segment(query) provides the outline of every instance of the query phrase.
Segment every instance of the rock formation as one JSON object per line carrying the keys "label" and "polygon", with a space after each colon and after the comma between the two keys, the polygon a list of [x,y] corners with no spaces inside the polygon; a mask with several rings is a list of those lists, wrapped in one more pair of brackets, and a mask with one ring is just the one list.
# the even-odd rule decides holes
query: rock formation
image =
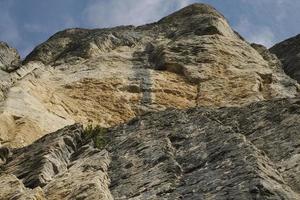
{"label": "rock formation", "polygon": [[281,61],[282,62],[284,71],[291,77],[299,82],[300,82],[300,59],[299,55],[300,51],[300,34],[296,36],[288,39],[284,41],[277,44],[270,49],[270,51],[276,55]]}
{"label": "rock formation", "polygon": [[[35,48],[21,64],[15,50],[1,43],[0,50],[0,200],[17,199],[53,200],[60,199],[193,199],[300,199],[300,134],[300,104],[298,83],[285,74],[280,60],[262,45],[249,43],[231,29],[224,17],[212,7],[204,4],[193,4],[154,23],[137,27],[123,26],[106,29],[70,29],[59,32]],[[100,125],[91,130],[91,125]]]}
{"label": "rock formation", "polygon": [[108,144],[99,149],[95,149],[92,141],[86,140],[82,126],[78,124],[66,127],[56,132],[43,137],[31,145],[23,148],[12,150],[12,154],[1,167],[0,182],[0,199],[45,199],[49,200],[64,199],[235,199],[288,199],[295,200],[300,198],[300,134],[298,134],[300,126],[300,98],[290,100],[276,100],[264,102],[254,103],[242,108],[236,107],[216,109],[202,108],[194,108],[186,110],[169,109],[158,113],[151,113],[135,118],[126,124],[117,126],[108,130],[109,140]]}
{"label": "rock formation", "polygon": [[154,23],[137,27],[131,26],[119,27],[108,29],[70,29],[57,33],[27,56],[22,67],[7,78],[11,84],[6,83],[4,98],[2,102],[0,123],[1,131],[0,137],[4,145],[18,147],[29,144],[45,134],[77,122],[84,124],[99,124],[104,127],[117,125],[146,112],[163,110],[167,108],[186,108],[198,106],[239,106],[262,100],[277,98],[295,97],[299,88],[298,84],[283,73],[276,57],[272,57],[268,50],[260,51],[254,48],[232,30],[223,16],[210,6],[202,4],[193,4]]}
{"label": "rock formation", "polygon": [[16,49],[9,47],[7,43],[3,42],[0,41],[0,102],[3,102],[5,98],[4,97],[4,93],[8,90],[11,85],[11,80],[7,77],[9,77],[9,73],[14,71],[18,69],[21,65],[21,60],[19,55]]}
{"label": "rock formation", "polygon": [[1,70],[5,72],[11,72],[19,68],[21,64],[21,60],[19,55],[16,49],[9,47],[8,44],[4,43],[5,42],[0,42],[0,70]]}

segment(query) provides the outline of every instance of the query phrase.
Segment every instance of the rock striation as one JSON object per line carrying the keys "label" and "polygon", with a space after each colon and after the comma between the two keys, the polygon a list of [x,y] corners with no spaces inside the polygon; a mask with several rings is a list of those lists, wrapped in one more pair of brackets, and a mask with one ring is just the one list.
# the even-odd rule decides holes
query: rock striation
{"label": "rock striation", "polygon": [[27,56],[22,65],[17,71],[8,74],[2,83],[3,99],[0,104],[0,141],[4,146],[19,147],[27,145],[46,134],[76,122],[84,124],[99,124],[104,127],[110,127],[121,123],[147,112],[164,110],[168,108],[177,108],[181,109],[199,106],[221,107],[226,106],[242,106],[253,102],[278,98],[289,98],[297,96],[299,85],[282,72],[280,63],[277,58],[261,47],[249,44],[233,31],[223,16],[212,7],[204,4],[193,4],[154,23],[137,27],[131,26],[124,26],[107,29],[70,29],[59,32],[37,47]]}
{"label": "rock striation", "polygon": [[11,85],[12,82],[9,77],[9,73],[14,71],[18,69],[21,65],[21,60],[17,50],[9,46],[8,45],[7,43],[3,42],[0,41],[0,102],[5,100],[5,94]]}
{"label": "rock striation", "polygon": [[11,154],[5,163],[1,165],[0,180],[0,199],[78,199],[212,199],[286,199],[295,200],[300,198],[300,171],[299,167],[300,157],[300,135],[298,134],[300,126],[300,99],[261,101],[242,107],[232,107],[215,109],[202,107],[184,110],[172,109],[155,113],[151,113],[135,118],[126,124],[113,127],[108,130],[109,140],[108,144],[99,149],[95,149],[92,141],[86,139],[82,126],[77,124],[69,126],[43,137],[27,147],[11,150]]}
{"label": "rock striation", "polygon": [[107,174],[107,168],[110,162],[107,150],[99,150],[92,147],[84,138],[82,126],[78,125],[63,128],[54,134],[50,134],[42,138],[33,144],[23,148],[12,150],[12,155],[8,157],[6,164],[1,166],[0,191],[0,199],[53,199],[113,199],[108,188],[109,182]]}
{"label": "rock striation", "polygon": [[[16,50],[0,42],[0,200],[33,200],[82,199],[92,200],[193,199],[242,199],[293,200],[300,199],[300,105],[297,69],[297,39],[291,39],[270,49],[258,44],[250,44],[231,28],[223,15],[210,6],[203,4],[192,4],[154,23],[141,26],[123,26],[106,29],[70,29],[59,32],[35,48],[22,63]],[[98,125],[94,130],[90,125]]]}
{"label": "rock striation", "polygon": [[0,70],[4,71],[5,72],[11,72],[17,69],[21,66],[21,60],[19,55],[16,49],[9,47],[7,43],[3,42],[0,41]]}
{"label": "rock striation", "polygon": [[271,52],[275,54],[280,60],[282,62],[284,71],[291,77],[299,82],[300,82],[300,60],[299,56],[300,50],[300,35],[297,35],[297,36],[290,38],[275,45],[271,48],[270,49]]}

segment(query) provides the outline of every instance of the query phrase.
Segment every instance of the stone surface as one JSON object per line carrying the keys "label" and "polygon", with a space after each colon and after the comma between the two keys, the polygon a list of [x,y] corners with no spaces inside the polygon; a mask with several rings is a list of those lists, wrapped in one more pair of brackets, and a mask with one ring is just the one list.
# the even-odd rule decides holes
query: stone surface
{"label": "stone surface", "polygon": [[7,92],[12,85],[12,81],[10,77],[10,73],[16,70],[21,67],[21,61],[20,56],[17,51],[17,50],[11,47],[6,43],[0,41],[0,102],[4,101],[6,92]]}
{"label": "stone surface", "polygon": [[[107,29],[70,29],[59,32],[34,49],[21,64],[17,51],[0,42],[0,199],[34,199],[38,200],[75,199],[263,199],[300,199],[300,134],[300,99],[298,99],[299,85],[283,72],[296,69],[296,65],[286,67],[285,57],[275,51],[276,46],[270,50],[281,58],[283,66],[276,56],[260,44],[250,44],[232,30],[223,16],[212,7],[202,4],[193,4],[154,23],[137,27],[124,26]],[[88,138],[83,127],[89,124],[95,124],[108,128],[108,144],[96,149],[93,140]],[[297,64],[297,49],[293,47],[287,62]]]}
{"label": "stone surface", "polygon": [[49,200],[64,199],[113,199],[108,188],[109,180],[107,173],[107,169],[110,162],[110,158],[107,151],[96,149],[84,139],[83,130],[82,126],[78,125],[74,125],[65,128],[55,133],[47,135],[31,145],[23,148],[12,150],[12,154],[1,167],[0,176],[0,199],[45,199]]}
{"label": "stone surface", "polygon": [[282,62],[284,71],[291,77],[299,82],[300,82],[300,60],[299,56],[300,50],[300,35],[297,35],[297,36],[290,38],[275,45],[271,48],[270,47],[270,51],[276,55],[281,61]]}
{"label": "stone surface", "polygon": [[239,106],[262,100],[278,98],[295,97],[299,88],[298,84],[283,73],[278,64],[278,60],[265,49],[259,48],[255,49],[230,28],[225,18],[212,7],[202,4],[193,4],[154,23],[138,27],[130,26],[124,26],[108,29],[70,29],[59,32],[37,47],[27,56],[20,69],[1,78],[2,98],[0,98],[0,141],[4,146],[19,147],[29,144],[45,134],[77,122],[88,124],[99,124],[104,127],[108,127],[125,122],[141,114],[151,111],[159,111],[168,108],[186,108],[198,106]]}
{"label": "stone surface", "polygon": [[0,70],[7,72],[11,72],[17,69],[21,66],[21,61],[20,56],[17,51],[17,50],[8,46],[9,45],[5,43],[0,41]]}
{"label": "stone surface", "polygon": [[1,167],[0,178],[0,199],[21,194],[20,198],[35,199],[38,194],[40,199],[157,199],[279,199],[286,199],[295,200],[300,198],[300,171],[299,167],[300,155],[300,99],[264,101],[241,107],[237,107],[213,109],[201,107],[184,110],[170,109],[161,112],[151,113],[135,118],[126,124],[113,127],[108,130],[109,143],[101,149],[95,149],[91,141],[85,139],[82,126],[76,124],[45,136],[27,147],[12,150],[12,154]]}

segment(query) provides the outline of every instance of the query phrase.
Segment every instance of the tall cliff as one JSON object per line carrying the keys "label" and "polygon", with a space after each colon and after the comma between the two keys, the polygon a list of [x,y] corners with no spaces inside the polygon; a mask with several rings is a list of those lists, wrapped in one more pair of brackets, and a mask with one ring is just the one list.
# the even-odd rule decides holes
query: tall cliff
{"label": "tall cliff", "polygon": [[94,147],[93,140],[86,138],[86,134],[81,125],[74,125],[66,127],[54,133],[45,136],[29,146],[10,151],[4,148],[0,149],[0,154],[6,160],[0,171],[0,199],[45,199],[49,200],[66,199],[88,199],[92,200],[107,199],[130,199],[135,200],[154,199],[237,199],[266,199],[270,200],[279,199],[295,200],[300,199],[300,136],[299,132],[300,124],[300,98],[291,100],[275,100],[250,104],[242,108],[236,107],[216,109],[202,108],[194,108],[187,110],[169,110],[156,113],[150,113],[134,119],[128,123],[109,129],[99,136],[106,138],[107,142],[98,149]]}
{"label": "tall cliff", "polygon": [[68,125],[78,122],[85,124],[99,124],[104,127],[108,127],[125,122],[138,115],[151,111],[157,111],[169,108],[186,108],[198,106],[239,106],[262,100],[297,96],[299,85],[284,74],[276,57],[272,56],[267,50],[257,45],[250,45],[231,29],[224,17],[212,7],[202,4],[194,4],[166,17],[155,23],[137,27],[130,26],[107,29],[71,29],[59,32],[44,43],[35,48],[33,52],[28,55],[20,68],[16,71],[5,76],[2,93],[5,98],[1,103],[0,136],[2,143],[12,146],[23,146],[29,144],[43,135]]}
{"label": "tall cliff", "polygon": [[300,111],[299,84],[285,73],[285,64],[261,44],[250,44],[231,28],[222,14],[206,4],[193,4],[154,23],[136,27],[124,26],[106,29],[70,29],[59,32],[35,48],[22,63],[16,51],[4,43],[0,44],[0,200],[17,199],[41,200],[72,199],[130,199],[134,200],[151,199],[265,199],[270,200],[284,199],[293,200],[300,199]]}

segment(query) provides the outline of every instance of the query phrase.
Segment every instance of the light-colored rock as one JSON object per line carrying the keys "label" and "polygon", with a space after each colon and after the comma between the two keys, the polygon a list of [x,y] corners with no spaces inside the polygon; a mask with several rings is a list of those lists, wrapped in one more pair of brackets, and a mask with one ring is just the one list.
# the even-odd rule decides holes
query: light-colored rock
{"label": "light-colored rock", "polygon": [[0,102],[4,100],[5,96],[5,94],[10,86],[11,86],[11,81],[9,77],[9,73],[16,70],[21,66],[21,62],[20,57],[16,49],[13,48],[9,46],[8,45],[7,43],[3,42],[0,41]]}
{"label": "light-colored rock", "polygon": [[14,73],[9,74],[6,82],[5,99],[1,102],[0,109],[5,118],[9,118],[9,124],[0,120],[1,130],[0,136],[2,143],[8,146],[24,146],[45,134],[76,122],[87,124],[99,124],[104,127],[108,127],[125,122],[134,117],[149,111],[157,111],[169,108],[188,108],[198,106],[210,106],[214,107],[247,105],[252,102],[277,98],[293,97],[297,95],[299,86],[296,82],[288,77],[281,71],[276,59],[266,51],[260,52],[243,40],[232,30],[223,16],[210,6],[199,4],[194,4],[166,17],[155,23],[137,27],[125,26],[108,29],[70,29],[57,33],[44,43],[40,45],[26,58],[22,67]]}
{"label": "light-colored rock", "polygon": [[0,186],[1,184],[0,191],[0,199],[3,200],[12,200],[10,199],[19,200],[46,200],[43,191],[40,187],[33,189],[26,188],[23,184],[18,178],[13,175],[0,175]]}
{"label": "light-colored rock", "polygon": [[[16,199],[25,200],[88,199],[93,200],[130,199],[134,200],[151,199],[280,199],[294,200],[300,199],[300,176],[299,171],[300,153],[300,99],[296,98],[299,88],[297,83],[284,74],[280,61],[263,46],[248,43],[232,30],[223,16],[211,7],[203,4],[193,4],[155,23],[137,27],[130,26],[107,29],[70,29],[57,33],[46,42],[38,46],[25,60],[21,67],[10,70],[16,54],[7,54],[2,52],[14,52],[7,45],[0,47],[0,63],[11,66],[0,71],[0,200]],[[97,137],[82,127],[88,124],[98,124],[109,129],[99,129]]]}
{"label": "light-colored rock", "polygon": [[21,66],[21,61],[20,56],[17,51],[17,50],[8,46],[9,45],[5,43],[0,41],[0,70],[7,72],[9,72],[13,71],[17,69]]}

